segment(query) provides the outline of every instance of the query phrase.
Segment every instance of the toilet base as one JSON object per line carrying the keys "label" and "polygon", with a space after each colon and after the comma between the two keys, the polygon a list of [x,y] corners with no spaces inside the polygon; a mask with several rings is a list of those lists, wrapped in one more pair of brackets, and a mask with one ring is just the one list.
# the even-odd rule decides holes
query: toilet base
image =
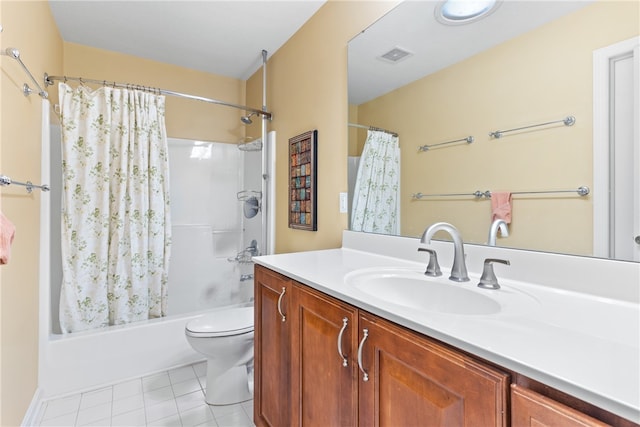
{"label": "toilet base", "polygon": [[216,369],[211,369],[207,365],[206,403],[210,405],[229,405],[239,403],[253,399],[253,371],[252,366],[240,365],[232,368],[219,376]]}

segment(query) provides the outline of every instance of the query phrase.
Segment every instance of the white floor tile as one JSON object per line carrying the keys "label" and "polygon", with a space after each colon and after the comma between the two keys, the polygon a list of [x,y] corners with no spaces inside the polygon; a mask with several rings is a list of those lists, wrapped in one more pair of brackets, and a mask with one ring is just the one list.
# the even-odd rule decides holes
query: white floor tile
{"label": "white floor tile", "polygon": [[142,378],[143,391],[145,392],[160,388],[167,387],[165,386],[170,386],[170,382],[169,377],[167,372],[162,373]]}
{"label": "white floor tile", "polygon": [[113,401],[118,400],[129,397],[134,395],[138,395],[143,393],[142,383],[141,379],[136,379],[134,380],[125,382],[113,386]]}
{"label": "white floor tile", "polygon": [[83,409],[78,412],[78,416],[76,421],[76,425],[81,426],[89,425],[94,422],[105,419],[110,419],[111,415],[111,410],[112,402],[111,401]]}
{"label": "white floor tile", "polygon": [[61,416],[47,419],[43,420],[40,425],[44,427],[44,426],[49,427],[74,426],[76,421],[77,411],[72,413],[66,414]]}
{"label": "white floor tile", "polygon": [[216,419],[230,415],[238,413],[245,415],[245,413],[240,404],[235,404],[233,405],[215,405],[217,406],[211,405],[211,409]]}
{"label": "white floor tile", "polygon": [[176,397],[176,401],[178,408],[179,412],[184,412],[195,407],[205,404],[205,399],[204,394],[201,390],[194,392]]}
{"label": "white floor tile", "polygon": [[147,406],[155,404],[169,400],[174,399],[174,395],[171,386],[167,386],[162,388],[152,390],[144,393],[144,402]]}
{"label": "white floor tile", "polygon": [[177,397],[197,391],[201,391],[202,389],[200,384],[197,378],[193,377],[193,378],[181,382],[175,383],[172,386],[174,395]]}
{"label": "white floor tile", "polygon": [[241,403],[241,405],[247,415],[249,419],[253,421],[253,400],[252,400],[245,402]]}
{"label": "white floor tile", "polygon": [[195,373],[197,377],[206,376],[206,372],[207,364],[205,360],[204,362],[200,362],[193,365],[192,364]]}
{"label": "white floor tile", "polygon": [[208,405],[204,404],[189,410],[185,412],[181,412],[180,415],[183,427],[193,427],[208,421],[214,420],[214,417]]}
{"label": "white floor tile", "polygon": [[156,420],[147,424],[147,426],[173,427],[179,427],[182,425],[180,419],[178,415],[174,415],[174,416],[167,417],[159,420]]}
{"label": "white floor tile", "polygon": [[216,421],[219,427],[252,427],[253,423],[247,416],[244,411],[239,411],[224,416],[220,418],[216,417]]}
{"label": "white floor tile", "polygon": [[202,389],[206,391],[206,374],[202,376],[198,376],[198,381],[200,382]]}
{"label": "white floor tile", "polygon": [[170,379],[171,383],[173,384],[196,378],[195,372],[191,366],[188,366],[175,369],[168,372]]}
{"label": "white floor tile", "polygon": [[175,400],[168,400],[157,404],[145,407],[146,416],[147,420],[147,424],[164,418],[171,417],[178,414],[177,406]]}
{"label": "white floor tile", "polygon": [[111,402],[113,398],[113,387],[107,387],[105,388],[89,392],[83,393],[81,398],[80,407],[81,410],[102,404],[106,402]]}
{"label": "white floor tile", "polygon": [[80,427],[110,427],[111,425],[111,418],[106,418],[104,419],[103,419],[92,422],[85,424],[76,424]]}
{"label": "white floor tile", "polygon": [[81,395],[77,394],[72,396],[58,399],[51,400],[46,403],[46,407],[43,416],[43,420],[54,418],[71,413],[76,414],[79,409],[80,405]]}
{"label": "white floor tile", "polygon": [[142,394],[132,396],[118,400],[114,400],[112,408],[112,416],[114,416],[125,413],[133,411],[139,409],[144,409],[145,404],[144,399]]}
{"label": "white floor tile", "polygon": [[49,427],[98,426],[129,427],[166,426],[173,427],[255,427],[252,421],[253,401],[233,405],[211,406],[206,404],[204,386],[206,382],[206,362],[200,362],[193,365],[125,382],[111,386],[63,398],[43,402],[41,419],[36,426]]}
{"label": "white floor tile", "polygon": [[111,427],[142,427],[146,426],[146,418],[144,409],[139,409],[129,412],[125,413],[112,417],[111,422]]}

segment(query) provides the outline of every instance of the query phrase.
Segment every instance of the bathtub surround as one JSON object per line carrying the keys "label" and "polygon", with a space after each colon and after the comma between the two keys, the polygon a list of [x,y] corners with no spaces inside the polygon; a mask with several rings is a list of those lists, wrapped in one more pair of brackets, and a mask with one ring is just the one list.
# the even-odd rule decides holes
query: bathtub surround
{"label": "bathtub surround", "polygon": [[165,316],[167,309],[167,281],[170,254],[171,226],[169,202],[168,151],[164,115],[164,97],[138,90],[118,89],[105,86],[93,91],[84,86],[73,89],[65,83],[59,83],[59,91],[62,123],[63,173],[62,253],[63,273],[60,314],[62,332],[73,332]]}
{"label": "bathtub surround", "polygon": [[[190,347],[184,335],[184,325],[207,311],[248,305],[253,297],[253,280],[240,281],[241,275],[252,273],[252,266],[228,261],[260,234],[260,216],[248,219],[242,216],[242,204],[235,197],[242,188],[253,188],[260,183],[260,152],[242,152],[233,144],[168,138],[170,173],[172,232],[172,255],[169,270],[168,290],[169,294],[168,316],[95,330],[62,335],[56,332],[57,317],[50,314],[57,308],[55,303],[60,279],[57,236],[55,227],[61,222],[54,216],[59,212],[57,187],[53,185],[51,198],[42,200],[43,238],[42,271],[52,271],[50,276],[43,275],[41,302],[42,321],[41,326],[39,387],[44,400],[72,392],[91,389],[201,360],[202,356]],[[43,176],[48,176],[51,168],[51,183],[60,179],[58,144],[43,141]],[[56,127],[52,127],[52,141],[61,134]],[[46,156],[51,149],[51,162]]]}

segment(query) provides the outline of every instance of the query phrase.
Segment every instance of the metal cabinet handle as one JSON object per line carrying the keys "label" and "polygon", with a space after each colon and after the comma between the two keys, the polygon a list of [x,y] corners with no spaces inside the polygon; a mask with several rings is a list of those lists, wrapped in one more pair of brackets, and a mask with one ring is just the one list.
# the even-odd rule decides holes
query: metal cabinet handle
{"label": "metal cabinet handle", "polygon": [[281,307],[281,303],[284,296],[286,292],[286,287],[282,287],[282,291],[278,299],[277,306],[278,312],[280,315],[283,323],[284,322],[286,321],[286,317],[285,314],[283,314]]}
{"label": "metal cabinet handle", "polygon": [[366,339],[367,341],[368,335],[368,329],[364,328],[366,329],[363,329],[363,337],[360,343],[358,350],[358,365],[360,370],[363,374],[363,381],[367,382],[369,378],[367,373],[363,367],[363,360],[362,362],[363,354],[363,349]]}
{"label": "metal cabinet handle", "polygon": [[343,368],[348,366],[348,361],[342,350],[342,341],[343,335],[347,327],[348,323],[348,318],[344,316],[343,321],[343,325],[338,335],[337,342],[338,353],[339,355],[342,360],[342,364]]}

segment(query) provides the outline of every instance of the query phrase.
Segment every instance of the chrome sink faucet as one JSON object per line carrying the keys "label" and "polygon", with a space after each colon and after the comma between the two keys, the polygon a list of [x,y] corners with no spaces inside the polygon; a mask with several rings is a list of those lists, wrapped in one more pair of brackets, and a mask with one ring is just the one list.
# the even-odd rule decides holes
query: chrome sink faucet
{"label": "chrome sink faucet", "polygon": [[502,219],[497,219],[492,222],[490,228],[488,238],[488,246],[496,246],[496,242],[498,229],[500,229],[501,235],[503,237],[508,237],[509,233],[507,223]]}
{"label": "chrome sink faucet", "polygon": [[454,281],[461,282],[469,281],[468,273],[466,268],[463,241],[458,230],[451,224],[443,222],[438,222],[428,227],[423,234],[421,240],[422,245],[430,243],[433,236],[437,231],[445,231],[449,233],[453,239],[454,249],[454,258],[449,279]]}

